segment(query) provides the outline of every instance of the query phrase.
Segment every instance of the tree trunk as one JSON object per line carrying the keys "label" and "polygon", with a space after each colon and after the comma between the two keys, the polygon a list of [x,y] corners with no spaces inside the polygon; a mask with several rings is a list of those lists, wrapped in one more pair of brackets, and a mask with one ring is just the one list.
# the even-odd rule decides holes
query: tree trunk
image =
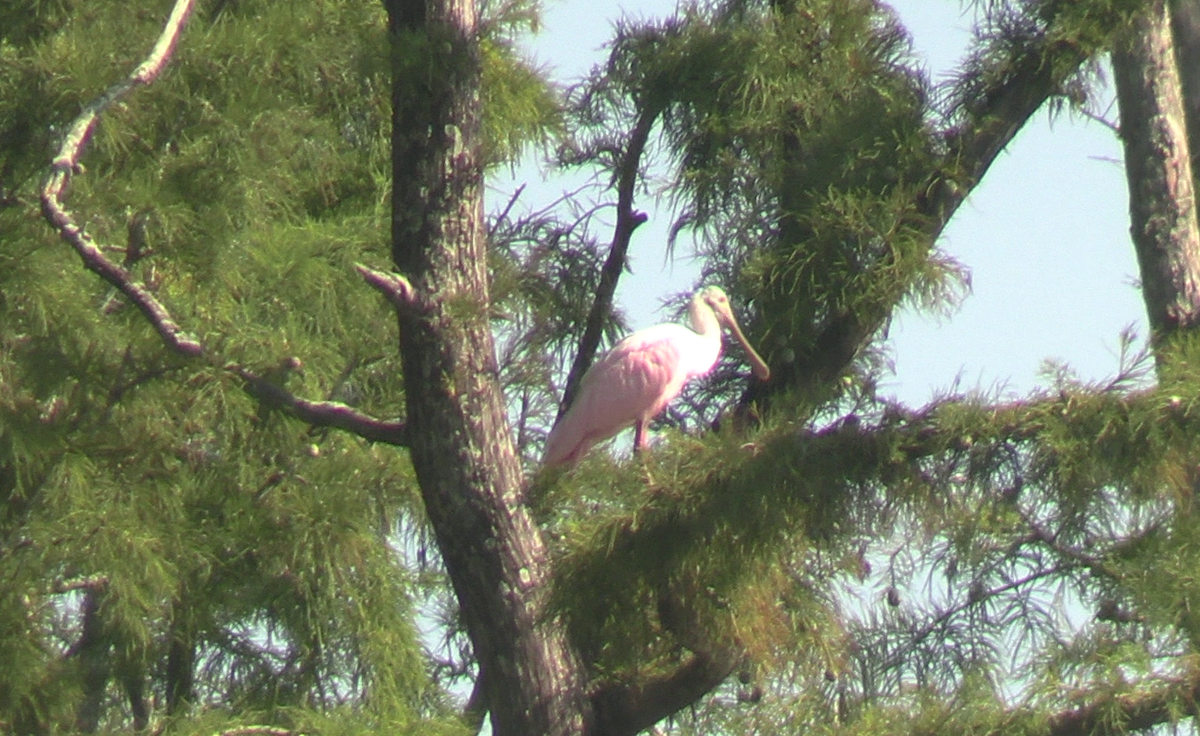
{"label": "tree trunk", "polygon": [[105,632],[101,612],[101,592],[95,588],[88,587],[83,598],[81,635],[73,650],[73,654],[78,660],[81,671],[82,698],[76,712],[76,729],[83,733],[93,733],[97,731],[103,711],[105,691],[110,677],[111,665],[110,655],[111,643]]}
{"label": "tree trunk", "polygon": [[182,712],[192,700],[194,687],[195,663],[195,637],[189,618],[189,605],[182,592],[172,607],[172,618],[168,633],[168,647],[165,677],[166,710],[168,715],[175,715]]}
{"label": "tree trunk", "polygon": [[483,221],[479,107],[480,58],[474,0],[387,0],[396,61],[393,84],[393,209],[392,244],[395,266],[412,284],[414,297],[408,308],[400,308],[400,346],[405,384],[411,456],[426,507],[477,658],[486,675],[486,696],[495,734],[582,734],[591,720],[584,674],[559,624],[544,617],[549,567],[544,540],[523,503],[523,477],[507,423],[489,320],[487,254]]}
{"label": "tree trunk", "polygon": [[1191,157],[1194,191],[1200,191],[1195,178],[1200,171],[1197,159],[1200,154],[1200,0],[1171,0],[1170,4],[1172,40],[1182,87],[1188,142]]}
{"label": "tree trunk", "polygon": [[1121,40],[1112,56],[1130,201],[1131,233],[1138,258],[1144,298],[1154,339],[1162,339],[1178,329],[1193,326],[1200,317],[1200,257],[1192,175],[1179,73],[1172,47],[1170,17],[1165,0],[1157,0],[1150,4]]}

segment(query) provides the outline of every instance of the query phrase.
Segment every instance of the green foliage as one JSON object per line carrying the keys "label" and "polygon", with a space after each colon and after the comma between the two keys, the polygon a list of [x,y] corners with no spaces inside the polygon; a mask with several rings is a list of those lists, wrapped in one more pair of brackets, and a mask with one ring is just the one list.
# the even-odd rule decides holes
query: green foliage
{"label": "green foliage", "polygon": [[[664,617],[661,596],[677,598],[715,639],[735,636],[749,652],[773,705],[760,712],[725,707],[714,701],[692,717],[697,733],[754,728],[783,732],[946,733],[1006,731],[1036,733],[1069,693],[1124,694],[1186,672],[1195,636],[1196,557],[1192,459],[1200,449],[1196,368],[1182,369],[1152,390],[1141,387],[1137,363],[1106,386],[1063,382],[1052,391],[1004,404],[985,396],[949,396],[916,413],[898,408],[815,432],[789,421],[766,427],[749,441],[732,431],[701,439],[675,437],[642,462],[615,469],[607,459],[593,457],[570,476],[570,492],[548,479],[552,526],[563,541],[557,605],[600,673],[617,681],[673,664],[683,643]],[[1025,714],[1008,709],[1013,680],[1030,695]],[[1066,633],[1063,616],[1086,616],[1081,631]],[[845,598],[847,588],[869,595],[855,603]]]}
{"label": "green foliage", "polygon": [[[6,502],[0,530],[4,670],[0,675],[0,723],[19,732],[71,729],[87,686],[76,674],[84,618],[98,628],[90,645],[146,679],[144,697],[177,709],[170,732],[209,729],[215,707],[270,723],[318,724],[327,732],[455,730],[444,693],[430,682],[415,616],[420,584],[399,562],[394,532],[420,506],[410,467],[402,455],[340,433],[316,431],[261,406],[219,366],[183,361],[167,353],[142,316],[87,270],[36,216],[36,188],[61,128],[83,103],[136,67],[161,29],[164,8],[90,2],[85,9],[17,2],[30,23],[5,32],[0,84],[14,92],[0,101],[0,171],[7,202],[0,212],[0,487]],[[392,314],[354,274],[353,263],[386,259],[390,116],[383,9],[365,2],[237,2],[197,11],[166,74],[102,119],[68,204],[99,244],[125,250],[127,265],[217,357],[253,366],[303,395],[344,400],[384,418],[403,414]],[[100,697],[111,704],[101,725],[128,724],[132,705],[114,676]],[[191,658],[186,679],[165,664],[180,651]]]}
{"label": "green foliage", "polygon": [[[103,118],[68,204],[95,238],[204,342],[214,361],[188,361],[167,352],[142,315],[81,266],[37,216],[37,184],[70,117],[139,62],[162,23],[163,4],[22,1],[0,11],[0,608],[0,728],[25,733],[83,729],[81,703],[96,695],[106,704],[99,729],[130,730],[137,704],[122,682],[141,682],[163,733],[206,734],[262,723],[313,733],[463,733],[447,684],[472,669],[469,645],[446,658],[426,650],[420,630],[438,605],[450,651],[462,639],[448,584],[424,555],[429,538],[412,469],[402,452],[303,424],[255,400],[222,364],[238,361],[305,397],[335,399],[386,419],[405,415],[392,312],[354,274],[353,263],[387,263],[392,226],[390,124],[393,101],[429,115],[435,93],[457,74],[480,72],[482,164],[492,168],[564,138],[560,159],[617,178],[632,129],[653,121],[649,157],[668,162],[678,230],[695,229],[705,278],[729,284],[783,391],[752,433],[729,408],[745,384],[735,356],[685,402],[673,424],[717,431],[666,431],[653,453],[629,464],[597,452],[572,471],[533,476],[528,496],[553,548],[553,605],[590,674],[605,685],[672,673],[707,640],[739,645],[739,674],[672,723],[677,733],[1045,733],[1052,714],[1083,691],[1110,721],[1121,716],[1116,699],[1190,674],[1200,636],[1195,462],[1200,434],[1197,343],[1187,335],[1156,345],[1157,385],[1134,356],[1111,384],[1085,385],[1060,372],[1046,391],[1017,400],[956,394],[916,411],[877,399],[871,338],[904,300],[942,309],[962,295],[961,271],[932,247],[939,228],[928,193],[961,174],[946,141],[992,115],[997,91],[1049,63],[1060,99],[1087,94],[1079,65],[1105,46],[1136,2],[990,3],[977,48],[945,102],[938,104],[891,12],[870,0],[730,1],[687,7],[671,21],[620,24],[607,65],[569,94],[567,108],[513,40],[538,24],[536,2],[483,2],[479,56],[446,54],[440,41],[403,30],[391,40],[378,2],[216,2],[198,11],[168,72]],[[599,208],[577,196],[556,210],[514,215],[515,197],[490,225],[491,318],[517,441],[530,465],[558,406],[555,391],[589,311],[609,234],[594,221]],[[92,658],[111,666],[102,693],[88,692]],[[1184,715],[1190,691],[1178,686],[1163,706]],[[453,316],[479,320],[481,302],[465,299]],[[610,342],[621,332],[616,313],[603,324]]]}
{"label": "green foliage", "polygon": [[[610,682],[636,682],[677,670],[702,630],[709,642],[737,641],[750,660],[739,683],[728,683],[675,724],[680,733],[1044,733],[1070,698],[1096,703],[1099,719],[1124,729],[1121,696],[1152,691],[1175,714],[1194,677],[1194,536],[1195,378],[1190,342],[1158,346],[1159,386],[1147,389],[1146,366],[1133,357],[1109,385],[1082,385],[1060,372],[1051,390],[1016,401],[981,395],[949,396],[918,411],[881,402],[872,393],[879,369],[869,349],[854,357],[904,300],[943,310],[964,292],[960,268],[931,247],[943,223],[929,201],[943,180],[960,175],[957,144],[995,124],[999,100],[1032,77],[1048,73],[1050,98],[1079,104],[1089,93],[1088,63],[1126,22],[1134,3],[994,3],[987,8],[976,50],[947,94],[935,97],[909,57],[903,29],[876,3],[716,3],[686,10],[670,21],[620,25],[608,63],[572,95],[573,140],[562,160],[596,166],[616,180],[634,120],[656,119],[682,213],[676,230],[698,229],[706,279],[718,278],[752,303],[745,319],[782,385],[802,390],[775,402],[758,434],[748,436],[727,408],[744,384],[733,358],[670,421],[695,428],[719,418],[722,430],[697,436],[670,432],[651,455],[626,465],[595,455],[567,474],[547,473],[536,479],[531,497],[558,546],[554,605],[596,675]],[[671,608],[685,609],[691,618],[681,626]],[[766,689],[759,706],[739,704]]]}
{"label": "green foliage", "polygon": [[[1047,71],[1057,87],[1053,104],[1057,109],[1064,101],[1082,107],[1092,94],[1097,76],[1095,63],[1080,67],[1080,63],[1112,45],[1115,36],[1145,4],[1139,0],[1094,0],[1085,3],[1063,2],[1059,0],[1035,0],[1030,2],[991,2],[982,4],[981,23],[972,48],[947,96],[947,116],[962,123],[986,123],[1002,90],[1034,71]],[[1054,52],[1074,48],[1078,53],[1066,54]]]}
{"label": "green foliage", "polygon": [[[812,366],[823,347],[821,337],[849,314],[870,324],[873,315],[889,311],[922,278],[931,276],[930,241],[914,206],[930,169],[931,131],[926,128],[924,82],[906,65],[907,42],[903,32],[869,3],[812,3],[802,12],[771,12],[760,18],[737,16],[711,31],[720,41],[713,55],[737,67],[722,71],[721,95],[706,100],[699,89],[666,119],[680,157],[680,190],[690,201],[683,218],[690,225],[704,227],[709,273],[727,273],[753,298],[758,320],[757,343],[772,364]],[[780,380],[795,380],[786,371]]]}
{"label": "green foliage", "polygon": [[538,31],[539,3],[529,0],[501,0],[494,2],[481,2],[482,47],[481,112],[483,117],[484,157],[485,167],[516,162],[530,145],[545,146],[562,134],[561,107],[555,92],[546,79],[543,71],[532,66],[530,61],[524,58],[515,41],[517,34],[524,32],[532,33]]}
{"label": "green foliage", "polygon": [[[928,86],[908,55],[908,39],[889,11],[868,0],[861,2],[809,2],[785,9],[752,3],[721,3],[711,10],[696,8],[671,21],[620,28],[608,64],[577,97],[576,106],[584,146],[577,156],[610,165],[613,120],[639,113],[659,116],[676,178],[670,194],[681,209],[675,232],[694,228],[704,263],[701,280],[720,280],[752,304],[750,337],[775,369],[774,392],[825,377],[830,344],[857,330],[871,332],[905,298],[936,309],[953,303],[964,289],[958,267],[933,250],[933,237],[920,203],[938,164],[939,135],[929,124]],[[694,403],[729,402],[741,385],[736,371],[721,371]]]}
{"label": "green foliage", "polygon": [[[83,105],[137,66],[162,27],[166,6],[19,2],[0,10],[0,199],[0,491],[7,500],[0,537],[5,633],[0,648],[11,667],[0,674],[0,723],[20,729],[68,728],[84,692],[75,662],[85,598],[97,599],[103,649],[142,668],[150,697],[175,709],[173,688],[191,689],[195,720],[172,719],[172,730],[191,732],[214,724],[204,709],[219,706],[268,723],[317,724],[327,733],[381,728],[418,731],[446,722],[450,698],[429,680],[413,603],[446,583],[409,575],[398,550],[400,526],[421,527],[416,486],[405,457],[336,432],[314,431],[260,405],[218,367],[183,362],[166,353],[142,316],[84,268],[36,216],[37,187],[64,126]],[[356,276],[354,263],[386,262],[390,205],[391,55],[382,6],[366,2],[222,2],[198,8],[165,75],[104,116],[84,159],[88,171],[74,178],[69,205],[92,237],[129,268],[219,360],[242,362],[304,397],[337,399],[384,418],[404,415],[392,313]],[[559,107],[550,88],[516,50],[513,35],[536,22],[536,4],[508,1],[485,11],[483,106],[487,164],[498,165],[554,134]],[[166,670],[167,653],[180,641],[197,664],[191,684]],[[130,703],[113,680],[103,695],[113,727],[130,718]],[[399,51],[430,62],[419,43]]]}

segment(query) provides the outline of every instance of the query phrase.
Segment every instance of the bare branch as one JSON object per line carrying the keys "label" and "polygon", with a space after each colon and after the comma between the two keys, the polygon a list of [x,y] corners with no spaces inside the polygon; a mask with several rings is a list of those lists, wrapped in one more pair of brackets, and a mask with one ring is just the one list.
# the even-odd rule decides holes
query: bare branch
{"label": "bare branch", "polygon": [[526,184],[523,183],[513,192],[504,208],[492,221],[488,229],[488,236],[489,240],[495,236],[497,229],[506,219],[514,206],[526,188]]}
{"label": "bare branch", "polygon": [[[1088,119],[1101,125],[1107,128],[1116,135],[1120,135],[1120,128],[1118,124],[1110,120],[1102,114],[1094,112],[1085,108],[1081,108],[1078,112]],[[1104,157],[1091,157],[1095,159],[1104,160]]]}
{"label": "bare branch", "polygon": [[268,406],[282,409],[299,419],[315,426],[326,426],[346,430],[371,441],[400,446],[407,445],[407,430],[405,422],[397,420],[387,421],[374,418],[340,402],[326,401],[314,401],[300,398],[240,365],[230,364],[224,368],[243,379],[249,392]]}
{"label": "bare branch", "polygon": [[258,725],[254,726],[247,726],[234,728],[216,732],[213,736],[298,736],[301,732],[285,728]]}
{"label": "bare branch", "polygon": [[650,133],[658,114],[657,110],[643,109],[640,114],[617,169],[617,220],[609,255],[602,269],[597,291],[575,359],[569,374],[559,411],[559,419],[573,403],[580,381],[593,361],[600,342],[604,323],[611,310],[614,293],[621,273],[625,266],[627,250],[634,230],[648,219],[646,215],[633,209],[633,195],[640,169],[640,160]]}
{"label": "bare branch", "polygon": [[[77,252],[87,267],[113,286],[143,313],[170,349],[185,357],[202,357],[205,353],[203,345],[179,326],[162,303],[143,285],[135,281],[129,269],[143,253],[133,237],[133,228],[144,224],[145,213],[138,213],[131,223],[131,244],[125,251],[125,265],[115,264],[76,221],[63,204],[73,173],[82,171],[80,160],[101,113],[141,85],[149,85],[168,64],[195,0],[178,0],[151,54],[128,77],[112,87],[85,108],[72,124],[54,160],[42,193],[43,216]],[[287,410],[296,417],[315,425],[345,429],[369,440],[399,445],[405,442],[404,422],[378,420],[338,402],[304,400],[269,382],[241,365],[229,364],[224,369],[244,379],[249,391],[266,404]],[[411,304],[412,287],[401,277],[360,268],[366,280],[397,303]]]}
{"label": "bare branch", "polygon": [[419,309],[423,304],[412,284],[405,277],[400,274],[375,270],[361,264],[356,264],[355,268],[368,284],[384,295],[395,308],[402,310]]}
{"label": "bare branch", "polygon": [[193,357],[202,354],[203,346],[174,322],[166,308],[143,286],[135,282],[127,270],[109,260],[62,203],[73,173],[82,171],[80,158],[101,114],[140,85],[148,85],[159,75],[168,62],[194,4],[194,0],[178,0],[150,56],[125,79],[113,86],[85,108],[72,124],[52,164],[52,170],[43,188],[41,197],[43,216],[77,252],[88,268],[99,275],[123,293],[148,319],[166,343],[176,352]]}

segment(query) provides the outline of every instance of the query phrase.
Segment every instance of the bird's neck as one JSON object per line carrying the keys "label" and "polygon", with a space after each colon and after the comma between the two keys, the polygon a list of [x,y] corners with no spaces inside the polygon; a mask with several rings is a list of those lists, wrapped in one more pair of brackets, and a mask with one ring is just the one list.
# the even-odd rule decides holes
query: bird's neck
{"label": "bird's neck", "polygon": [[715,335],[719,338],[721,329],[720,324],[713,310],[701,298],[691,300],[689,307],[690,322],[694,331],[702,336],[710,336]]}

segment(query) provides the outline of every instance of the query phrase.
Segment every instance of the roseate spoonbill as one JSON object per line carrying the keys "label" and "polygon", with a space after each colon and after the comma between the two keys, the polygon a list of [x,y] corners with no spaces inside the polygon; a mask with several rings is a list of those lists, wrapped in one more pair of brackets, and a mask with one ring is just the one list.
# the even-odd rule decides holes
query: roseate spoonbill
{"label": "roseate spoonbill", "polygon": [[737,323],[725,292],[717,286],[709,286],[696,293],[689,303],[691,328],[671,323],[652,326],[627,336],[594,363],[581,380],[579,390],[570,408],[552,430],[547,440],[543,462],[547,466],[575,463],[595,444],[612,436],[632,424],[635,428],[635,450],[643,450],[647,446],[646,427],[678,394],[688,380],[707,374],[717,362],[722,346],[722,325],[728,327],[747,353],[754,374],[763,381],[769,379],[769,368],[748,342]]}

